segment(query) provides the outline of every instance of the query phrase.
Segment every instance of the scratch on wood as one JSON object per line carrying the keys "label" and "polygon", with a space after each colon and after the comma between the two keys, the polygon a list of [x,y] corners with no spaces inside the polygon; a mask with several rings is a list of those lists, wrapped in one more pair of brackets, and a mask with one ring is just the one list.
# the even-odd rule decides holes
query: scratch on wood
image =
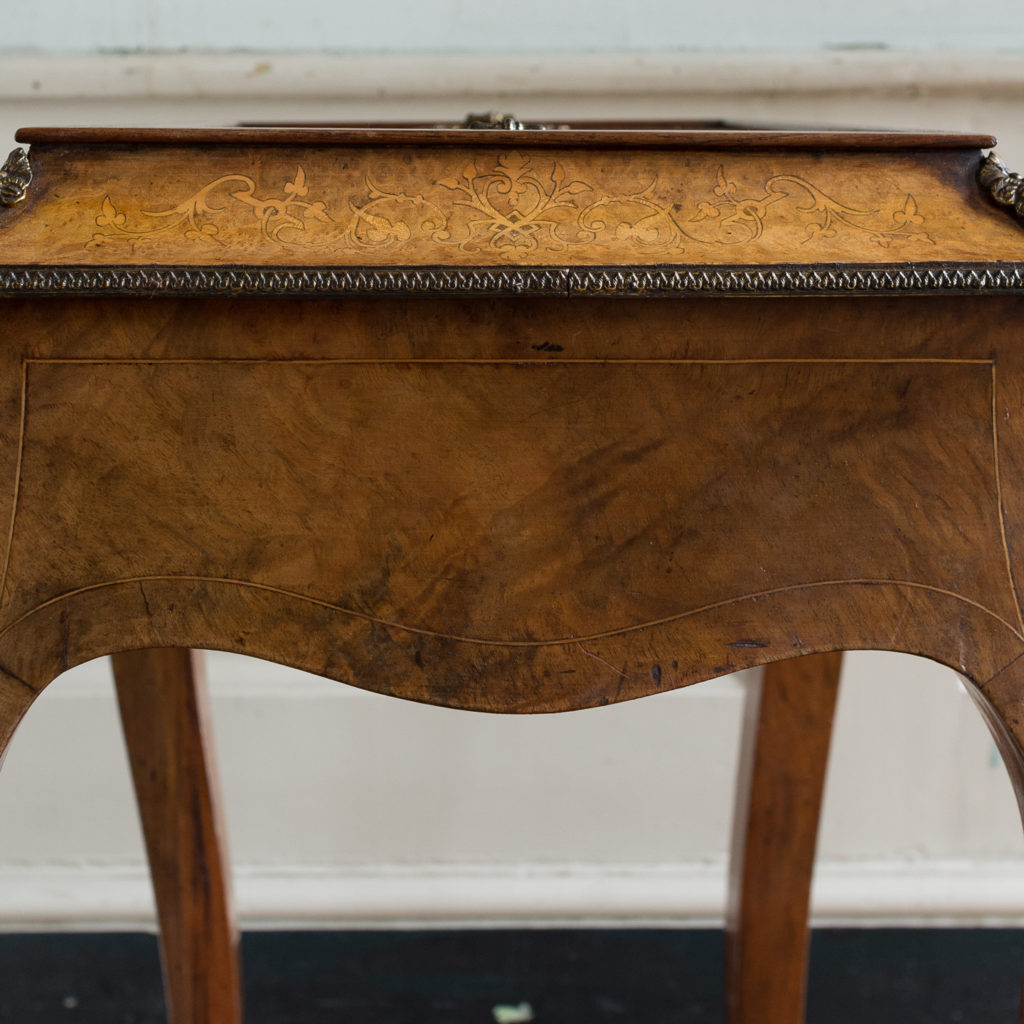
{"label": "scratch on wood", "polygon": [[[898,639],[909,616],[911,616],[911,610],[909,604],[904,604],[902,607],[896,620],[892,625],[889,632],[889,642],[890,646],[898,643]],[[898,646],[892,648],[898,650]]]}
{"label": "scratch on wood", "polygon": [[70,613],[66,607],[61,613],[60,618],[62,634],[62,648],[61,652],[62,666],[63,671],[67,671],[69,667],[69,657],[68,653],[70,630]]}
{"label": "scratch on wood", "polygon": [[613,665],[598,655],[584,648],[581,643],[577,642],[576,645],[581,652],[599,662],[618,674],[621,678],[626,678],[627,674],[622,670]]}
{"label": "scratch on wood", "polygon": [[39,690],[23,678],[15,673],[5,666],[0,665],[0,673],[6,677],[11,679],[33,695],[38,694]]}
{"label": "scratch on wood", "polygon": [[143,581],[139,580],[139,590],[143,600],[147,616],[147,617],[152,618],[152,611],[145,590]]}
{"label": "scratch on wood", "polygon": [[978,684],[978,689],[983,691],[988,687],[1000,676],[1009,670],[1021,660],[1024,656],[1024,651],[1011,659],[1008,663],[998,670],[983,683]]}
{"label": "scratch on wood", "polygon": [[736,648],[767,648],[770,644],[766,641],[754,640],[741,640],[737,641],[731,642],[727,645]]}

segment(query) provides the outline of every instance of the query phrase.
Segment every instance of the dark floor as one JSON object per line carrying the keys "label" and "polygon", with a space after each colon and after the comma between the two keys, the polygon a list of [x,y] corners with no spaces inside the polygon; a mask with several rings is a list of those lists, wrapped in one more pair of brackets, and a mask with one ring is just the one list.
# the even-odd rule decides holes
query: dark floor
{"label": "dark floor", "polygon": [[[247,1024],[371,1024],[523,1024],[530,1020],[563,1024],[718,1024],[722,1019],[721,933],[695,930],[542,931],[249,933],[243,938]],[[1013,1024],[1024,959],[1024,932],[1001,930],[827,930],[814,933],[808,1022],[815,1024],[940,1024],[959,1022]],[[0,935],[0,1023],[9,1024],[156,1024],[163,1021],[155,940],[150,935],[31,935]]]}

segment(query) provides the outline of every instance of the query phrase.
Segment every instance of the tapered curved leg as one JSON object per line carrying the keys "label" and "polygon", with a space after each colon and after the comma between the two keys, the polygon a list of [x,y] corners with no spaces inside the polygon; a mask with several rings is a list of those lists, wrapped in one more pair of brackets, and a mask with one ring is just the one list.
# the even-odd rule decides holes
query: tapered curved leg
{"label": "tapered curved leg", "polygon": [[169,1024],[240,1024],[241,1008],[236,926],[233,918],[214,773],[206,726],[206,697],[200,652],[183,649],[156,649],[116,654],[112,659],[122,721],[148,853],[159,917],[164,980]]}
{"label": "tapered curved leg", "polygon": [[735,811],[730,878],[726,979],[728,1024],[799,1024],[804,1018],[809,937],[807,921],[816,839],[842,656],[839,652],[806,656],[769,665],[747,698]]}
{"label": "tapered curved leg", "polygon": [[[1014,790],[1021,815],[1024,821],[1024,655],[1021,655],[979,688],[964,678],[965,687],[982,714],[1000,752]],[[1024,989],[1023,987],[1017,1017],[1018,1024],[1024,1024]]]}

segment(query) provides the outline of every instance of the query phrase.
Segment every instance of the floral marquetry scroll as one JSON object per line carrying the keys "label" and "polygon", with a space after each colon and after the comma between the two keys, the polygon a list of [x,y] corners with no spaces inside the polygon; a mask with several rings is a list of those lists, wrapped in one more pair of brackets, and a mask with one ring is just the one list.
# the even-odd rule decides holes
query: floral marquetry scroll
{"label": "floral marquetry scroll", "polygon": [[26,201],[0,213],[7,266],[31,263],[55,266],[441,268],[721,267],[948,264],[966,260],[1024,260],[1024,239],[977,186],[977,156],[938,149],[919,158],[901,152],[723,147],[623,149],[552,145],[553,133],[534,133],[550,142],[519,140],[502,145],[170,145],[129,151],[95,143],[66,150],[43,143],[32,144],[33,186]]}
{"label": "floral marquetry scroll", "polygon": [[216,217],[226,209],[215,197],[236,202],[249,209],[257,220],[260,234],[270,242],[287,241],[286,231],[302,231],[307,220],[330,221],[323,202],[306,202],[303,197],[307,194],[303,169],[299,167],[292,181],[285,183],[280,197],[259,197],[255,180],[242,174],[221,176],[175,207],[165,210],[143,212],[149,223],[129,224],[127,216],[115,208],[109,196],[104,197],[95,223],[101,230],[95,233],[86,245],[93,248],[113,239],[141,241],[166,231],[182,233],[185,239],[226,244],[220,239]]}
{"label": "floral marquetry scroll", "polygon": [[469,162],[457,173],[425,183],[419,192],[394,191],[366,176],[361,190],[340,199],[332,212],[324,200],[306,201],[309,188],[301,165],[277,195],[262,194],[253,178],[240,174],[222,175],[173,207],[142,210],[141,218],[131,222],[105,195],[94,221],[99,230],[84,244],[94,247],[115,242],[142,242],[173,231],[188,241],[225,245],[225,228],[250,228],[271,244],[304,245],[326,236],[335,244],[353,251],[387,248],[392,258],[413,239],[475,255],[522,255],[563,253],[573,247],[622,245],[662,256],[683,255],[690,247],[743,246],[779,229],[803,228],[802,244],[819,243],[842,232],[861,232],[871,244],[884,247],[903,242],[931,244],[915,196],[896,197],[885,211],[861,208],[842,202],[800,175],[776,174],[755,185],[741,186],[722,165],[703,191],[679,192],[676,202],[660,198],[666,191],[656,174],[635,191],[618,195],[596,183],[576,177],[560,162],[541,155],[513,151]]}

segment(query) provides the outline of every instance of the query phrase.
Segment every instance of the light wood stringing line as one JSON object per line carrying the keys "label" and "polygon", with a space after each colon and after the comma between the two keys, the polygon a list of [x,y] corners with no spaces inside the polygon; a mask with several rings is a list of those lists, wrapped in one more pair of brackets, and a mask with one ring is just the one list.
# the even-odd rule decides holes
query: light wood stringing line
{"label": "light wood stringing line", "polygon": [[0,572],[0,608],[6,602],[6,584],[11,552],[13,547],[15,525],[20,496],[22,465],[25,439],[26,421],[28,360],[23,360],[21,370],[20,412],[15,476],[7,541],[3,566]]}
{"label": "light wood stringing line", "polygon": [[132,584],[151,582],[191,582],[229,585],[266,592],[296,600],[390,629],[431,638],[497,648],[533,648],[566,646],[620,636],[669,624],[704,613],[747,601],[807,590],[846,586],[892,586],[920,590],[948,597],[974,608],[998,622],[1017,639],[1024,643],[1024,635],[1010,622],[984,605],[955,591],[915,581],[883,578],[857,578],[811,581],[734,596],[658,619],[589,634],[534,640],[499,639],[463,636],[399,623],[276,586],[232,578],[183,574],[157,574],[104,581],[69,590],[37,605],[23,613],[0,630],[0,641],[16,627],[36,614],[63,601],[94,591]]}
{"label": "light wood stringing line", "polygon": [[1022,633],[1024,633],[1024,612],[1021,605],[1020,595],[1014,575],[1006,530],[1003,496],[1000,477],[1000,467],[998,437],[997,390],[997,374],[996,365],[993,360],[991,367],[993,458],[997,507],[1002,543],[1008,577],[1018,615],[1018,622]]}

